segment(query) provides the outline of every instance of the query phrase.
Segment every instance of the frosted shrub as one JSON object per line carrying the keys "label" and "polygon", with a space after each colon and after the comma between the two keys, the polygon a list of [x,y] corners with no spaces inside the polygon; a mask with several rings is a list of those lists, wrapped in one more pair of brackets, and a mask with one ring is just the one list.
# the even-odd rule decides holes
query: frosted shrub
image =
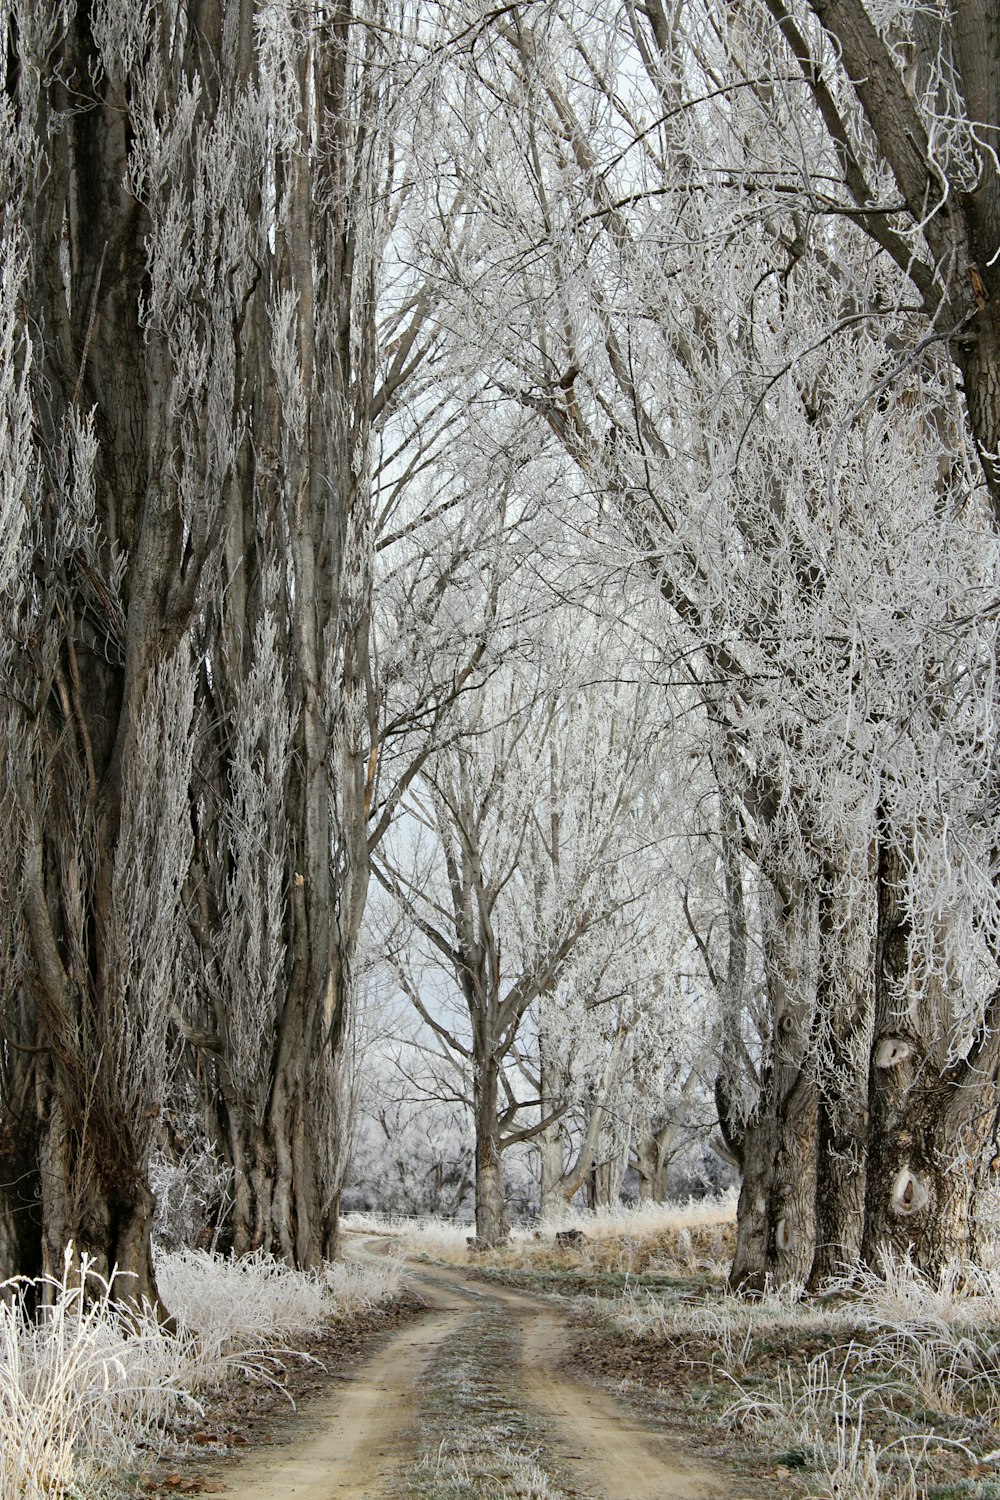
{"label": "frosted shrub", "polygon": [[161,1295],[180,1326],[196,1335],[203,1345],[225,1352],[239,1346],[280,1341],[317,1330],[328,1318],[331,1310],[318,1275],[299,1273],[260,1251],[239,1260],[205,1251],[187,1249],[161,1255],[156,1266]]}
{"label": "frosted shrub", "polygon": [[339,1262],[328,1264],[322,1273],[325,1292],[336,1310],[329,1315],[338,1318],[347,1318],[385,1303],[398,1296],[402,1285],[403,1272],[401,1263],[396,1258],[376,1261],[367,1260],[362,1264],[354,1262]]}
{"label": "frosted shrub", "polygon": [[269,1346],[316,1331],[334,1319],[347,1317],[390,1300],[399,1290],[401,1273],[397,1262],[333,1263],[314,1273],[297,1272],[263,1251],[238,1259],[202,1251],[184,1250],[161,1256],[158,1262],[158,1280],[164,1300],[182,1327],[197,1335],[202,1343],[224,1351],[259,1343]]}
{"label": "frosted shrub", "polygon": [[150,1162],[150,1182],[156,1201],[153,1236],[160,1250],[177,1250],[185,1247],[213,1243],[231,1196],[233,1171],[210,1142],[192,1129],[192,1138],[176,1158],[172,1158],[162,1150],[155,1151]]}

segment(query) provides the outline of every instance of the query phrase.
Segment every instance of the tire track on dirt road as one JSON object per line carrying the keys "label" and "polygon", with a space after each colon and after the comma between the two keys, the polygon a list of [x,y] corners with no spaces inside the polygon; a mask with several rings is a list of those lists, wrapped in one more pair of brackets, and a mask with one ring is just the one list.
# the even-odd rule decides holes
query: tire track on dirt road
{"label": "tire track on dirt road", "polygon": [[[516,1329],[521,1352],[520,1368],[504,1372],[516,1401],[544,1435],[545,1449],[560,1472],[573,1474],[572,1493],[595,1500],[730,1500],[735,1491],[725,1476],[680,1453],[676,1443],[643,1424],[607,1393],[575,1381],[558,1368],[570,1340],[563,1320],[551,1304],[528,1293],[474,1282],[459,1269],[406,1265],[406,1281],[428,1304],[428,1316],[393,1335],[377,1354],[309,1407],[306,1415],[294,1423],[291,1441],[248,1458],[225,1475],[233,1500],[405,1500],[420,1454],[421,1396],[433,1390],[435,1362],[448,1358],[446,1343],[487,1312]],[[483,1380],[495,1379],[497,1372],[483,1364]]]}
{"label": "tire track on dirt road", "polygon": [[356,1500],[394,1494],[393,1476],[416,1459],[419,1393],[425,1369],[432,1362],[437,1346],[460,1326],[466,1310],[439,1307],[429,1316],[395,1333],[379,1352],[347,1376],[337,1378],[330,1392],[310,1403],[301,1418],[293,1421],[290,1436],[267,1451],[259,1450],[226,1472],[224,1479],[235,1500]]}

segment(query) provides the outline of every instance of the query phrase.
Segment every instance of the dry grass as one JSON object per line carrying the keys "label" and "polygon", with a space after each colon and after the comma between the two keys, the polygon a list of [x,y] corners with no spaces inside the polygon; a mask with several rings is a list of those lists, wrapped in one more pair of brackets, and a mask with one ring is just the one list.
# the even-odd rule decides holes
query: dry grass
{"label": "dry grass", "polygon": [[532,1454],[501,1444],[486,1456],[478,1452],[472,1454],[460,1447],[453,1450],[443,1448],[435,1455],[421,1460],[411,1478],[410,1493],[412,1500],[564,1500],[564,1491],[554,1486],[551,1479],[537,1464]]}
{"label": "dry grass", "polygon": [[[433,1220],[378,1219],[370,1215],[347,1216],[345,1228],[393,1236],[404,1254],[448,1264],[467,1264],[472,1260],[481,1267],[523,1272],[580,1270],[583,1274],[604,1272],[625,1275],[690,1274],[698,1271],[723,1278],[731,1257],[735,1227],[735,1196],[728,1194],[722,1197],[675,1204],[651,1205],[589,1215],[568,1210],[558,1220],[542,1224],[538,1229],[515,1228],[507,1242],[493,1251],[472,1251],[468,1242],[474,1227]],[[556,1231],[578,1230],[583,1237],[578,1244],[558,1245]]]}
{"label": "dry grass", "polygon": [[809,1497],[827,1500],[1000,1500],[1000,1269],[953,1265],[931,1283],[908,1261],[885,1260],[880,1273],[860,1272],[819,1303],[792,1287],[751,1302],[716,1292],[707,1296],[663,1295],[633,1288],[599,1303],[605,1323],[633,1341],[660,1341],[680,1358],[701,1363],[708,1382],[729,1387],[724,1417],[733,1430],[748,1432],[768,1449],[790,1453],[802,1467]]}

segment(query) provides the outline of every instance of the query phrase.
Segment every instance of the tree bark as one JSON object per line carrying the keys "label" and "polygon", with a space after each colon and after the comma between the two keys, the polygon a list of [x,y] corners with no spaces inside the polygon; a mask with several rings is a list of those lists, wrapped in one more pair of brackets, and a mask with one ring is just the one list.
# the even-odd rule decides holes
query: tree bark
{"label": "tree bark", "polygon": [[[352,194],[366,194],[374,93],[355,99],[351,50],[361,30],[348,6],[334,6],[321,31],[288,19],[290,52],[298,66],[300,117],[294,120],[294,87],[272,98],[253,6],[194,8],[181,30],[159,13],[147,35],[124,0],[108,0],[98,29],[88,6],[66,7],[46,27],[9,29],[8,93],[39,157],[25,162],[24,234],[32,249],[26,315],[32,330],[37,493],[33,500],[12,721],[3,728],[19,776],[18,921],[2,992],[31,994],[28,1027],[5,1005],[5,1036],[31,1051],[37,1119],[18,1136],[16,1157],[41,1183],[36,1246],[4,1232],[18,1271],[57,1264],[71,1237],[102,1273],[118,1262],[137,1296],[154,1295],[145,1161],[167,1082],[167,1016],[205,1036],[215,1053],[234,1044],[226,1012],[234,992],[219,935],[238,900],[234,846],[259,867],[259,897],[269,908],[271,995],[243,1073],[231,1054],[228,1123],[236,1183],[235,1240],[271,1245],[302,1266],[333,1254],[342,1163],[339,1054],[368,872],[367,821],[375,754],[375,697],[370,659],[368,446],[375,375],[374,260],[378,231],[356,229]],[[246,846],[260,831],[235,799],[227,759],[260,628],[278,630],[284,665],[244,764],[242,786],[268,782],[269,747],[291,720],[276,817],[264,858]],[[191,777],[191,634],[198,634],[201,776]],[[156,729],[187,777],[182,795],[156,756]],[[201,1007],[188,992],[192,941],[201,957]],[[188,879],[194,838],[201,869]],[[164,703],[171,671],[177,703]]]}
{"label": "tree bark", "polygon": [[474,1084],[475,1159],[476,1172],[475,1191],[476,1239],[480,1248],[492,1249],[509,1238],[510,1228],[502,1181],[498,1086],[498,1066],[492,1052],[476,1062]]}
{"label": "tree bark", "polygon": [[728,1282],[735,1291],[760,1292],[768,1285],[807,1280],[814,1252],[815,1218],[817,1087],[807,1064],[807,1047],[815,1006],[815,977],[810,956],[813,951],[815,914],[805,881],[788,882],[783,898],[774,888],[764,896],[764,942],[772,1028],[769,1056],[761,1070],[760,1100],[739,1141],[744,1175],[737,1210],[737,1242]]}
{"label": "tree bark", "polygon": [[[566,1199],[563,1189],[565,1178],[565,1154],[561,1119],[553,1119],[538,1133],[537,1146],[539,1158],[540,1217],[547,1222],[556,1218],[565,1209]],[[549,1060],[545,1039],[541,1038],[539,1044],[540,1109],[543,1118],[553,1115],[563,1103],[558,1066]]]}
{"label": "tree bark", "polygon": [[874,858],[865,855],[855,870],[838,868],[828,861],[821,872],[819,903],[819,961],[817,991],[818,1118],[816,1196],[816,1246],[808,1284],[812,1291],[850,1270],[858,1261],[863,1233],[868,1124],[867,1065],[873,1021],[874,917]]}
{"label": "tree bark", "polygon": [[[86,1254],[101,1277],[118,1267],[115,1295],[158,1305],[149,1241],[152,1206],[145,1163],[164,1082],[165,953],[144,952],[141,939],[179,951],[182,942],[174,898],[187,856],[179,807],[160,779],[167,762],[153,764],[148,720],[165,711],[166,670],[186,671],[184,641],[205,556],[198,547],[200,517],[182,518],[177,474],[168,461],[176,431],[164,397],[172,373],[163,340],[143,325],[143,299],[149,297],[148,212],[130,189],[129,91],[114,59],[103,54],[85,6],[54,23],[46,55],[33,57],[30,26],[7,36],[17,61],[7,77],[18,112],[44,136],[48,167],[24,208],[34,253],[29,301],[37,342],[34,387],[39,502],[32,507],[31,568],[36,586],[25,593],[9,732],[17,765],[21,930],[12,959],[33,1008],[30,1022],[19,1026],[8,1007],[4,1028],[12,1044],[32,1047],[36,1121],[7,1120],[23,1130],[16,1153],[39,1182],[37,1241],[11,1240],[12,1271],[57,1273]],[[190,722],[160,724],[164,743],[182,756]],[[150,1046],[143,1049],[137,987],[143,990]],[[174,847],[157,840],[160,821]]]}
{"label": "tree bark", "polygon": [[[635,1166],[640,1180],[640,1202],[661,1202],[667,1200],[667,1158],[680,1132],[682,1121],[680,1107],[656,1127],[647,1113],[641,1115],[636,1126]],[[699,1078],[692,1067],[680,1090],[680,1103],[686,1102],[693,1094]]]}
{"label": "tree bark", "polygon": [[666,1151],[661,1149],[661,1139],[672,1130],[676,1133],[676,1128],[668,1124],[658,1132],[654,1131],[652,1122],[647,1118],[639,1122],[635,1146],[635,1165],[639,1180],[639,1194],[641,1204],[663,1203],[666,1198],[666,1185],[664,1168]]}

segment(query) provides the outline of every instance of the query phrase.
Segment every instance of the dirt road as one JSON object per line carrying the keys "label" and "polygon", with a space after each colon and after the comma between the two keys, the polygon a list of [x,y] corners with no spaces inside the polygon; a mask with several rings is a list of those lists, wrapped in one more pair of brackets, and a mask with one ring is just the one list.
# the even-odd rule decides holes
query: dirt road
{"label": "dirt road", "polygon": [[[409,1266],[408,1281],[428,1305],[428,1316],[396,1333],[378,1354],[311,1407],[288,1443],[229,1470],[226,1479],[234,1500],[393,1500],[451,1494],[504,1494],[504,1463],[510,1465],[510,1492],[577,1496],[584,1500],[730,1500],[733,1485],[684,1458],[674,1445],[640,1423],[610,1396],[569,1379],[558,1367],[568,1336],[554,1305],[532,1295],[476,1283],[460,1270]],[[518,1488],[515,1473],[530,1463],[538,1474],[536,1491]],[[476,1488],[477,1464],[485,1451],[491,1462],[489,1483]],[[458,1471],[470,1489],[447,1481]]]}

